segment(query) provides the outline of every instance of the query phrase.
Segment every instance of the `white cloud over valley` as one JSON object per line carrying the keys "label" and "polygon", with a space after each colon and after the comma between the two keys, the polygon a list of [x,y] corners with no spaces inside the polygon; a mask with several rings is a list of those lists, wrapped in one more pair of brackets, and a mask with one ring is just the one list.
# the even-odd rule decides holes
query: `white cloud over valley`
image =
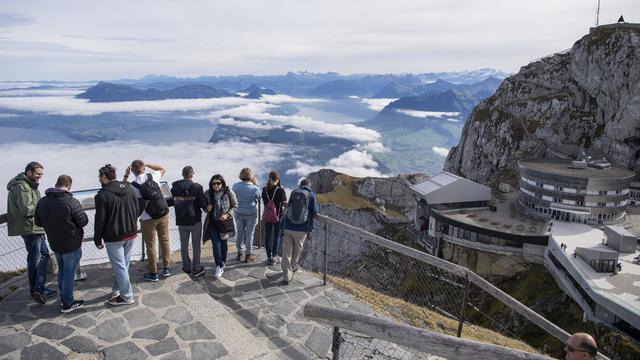
{"label": "white cloud over valley", "polygon": [[327,168],[342,173],[357,177],[364,177],[369,176],[378,177],[382,176],[381,172],[377,169],[378,164],[368,152],[361,150],[353,149],[342,154],[337,157],[330,160],[325,165],[312,165],[302,162],[296,162],[296,167],[287,171],[287,175],[296,175],[305,176],[312,172]]}
{"label": "white cloud over valley", "polygon": [[448,154],[450,150],[448,149],[447,148],[434,146],[433,148],[432,146],[432,151],[437,154],[444,157],[448,156]]}
{"label": "white cloud over valley", "polygon": [[460,112],[447,112],[425,111],[405,109],[396,109],[396,112],[410,116],[418,118],[432,118],[455,117],[460,115]]}

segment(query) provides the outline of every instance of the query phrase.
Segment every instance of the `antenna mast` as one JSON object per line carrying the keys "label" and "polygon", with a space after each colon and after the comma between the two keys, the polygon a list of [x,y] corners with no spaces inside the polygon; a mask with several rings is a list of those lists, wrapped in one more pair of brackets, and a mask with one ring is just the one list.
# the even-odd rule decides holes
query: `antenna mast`
{"label": "antenna mast", "polygon": [[600,0],[598,0],[597,6],[596,21],[596,27],[599,26],[599,20],[600,4]]}

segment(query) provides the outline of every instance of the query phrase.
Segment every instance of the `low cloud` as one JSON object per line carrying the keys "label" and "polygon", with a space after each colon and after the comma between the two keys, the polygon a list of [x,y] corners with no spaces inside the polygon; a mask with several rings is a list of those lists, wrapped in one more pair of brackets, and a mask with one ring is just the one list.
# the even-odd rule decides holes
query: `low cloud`
{"label": "low cloud", "polygon": [[385,98],[377,99],[361,98],[362,103],[366,104],[368,108],[374,111],[380,111],[390,103],[397,100],[398,99],[389,99]]}
{"label": "low cloud", "polygon": [[380,153],[384,152],[388,152],[391,150],[387,148],[380,142],[372,142],[362,146],[363,149],[370,152],[376,152]]}
{"label": "low cloud", "polygon": [[357,142],[374,142],[380,140],[380,135],[377,131],[356,126],[352,124],[334,124],[316,120],[309,117],[297,115],[288,116],[284,115],[276,115],[266,112],[278,106],[274,104],[264,103],[251,103],[235,107],[211,112],[208,115],[213,119],[221,118],[226,116],[273,122],[295,126],[305,131],[316,132]]}
{"label": "low cloud", "polygon": [[[242,167],[251,167],[260,178],[266,178],[272,164],[281,160],[281,154],[285,153],[289,147],[284,145],[259,143],[254,144],[231,141],[213,143],[182,142],[165,145],[154,145],[123,142],[110,142],[94,144],[57,144],[53,147],[49,144],[15,143],[0,145],[0,152],[4,153],[3,171],[0,175],[0,183],[4,185],[19,172],[24,171],[24,167],[28,162],[36,160],[44,165],[44,175],[41,185],[41,190],[53,186],[59,174],[69,174],[73,179],[73,188],[77,190],[99,188],[97,170],[106,163],[112,163],[117,169],[118,179],[122,176],[124,170],[131,161],[138,158],[164,166],[168,170],[164,179],[170,182],[181,179],[181,169],[186,165],[192,165],[195,170],[194,180],[202,184],[207,184],[211,176],[216,173],[221,173],[229,184],[235,183]],[[0,191],[0,214],[6,211],[6,191]]]}
{"label": "low cloud", "polygon": [[365,151],[355,149],[344,153],[337,157],[330,160],[324,165],[311,165],[301,162],[296,162],[296,168],[285,171],[289,175],[293,175],[306,176],[310,173],[322,169],[331,169],[335,171],[357,177],[365,177],[369,176],[374,177],[378,177],[383,176],[377,168],[378,165],[371,155]]}
{"label": "low cloud", "polygon": [[[428,118],[433,117],[438,118],[459,116],[461,114],[458,112],[446,112],[424,111],[404,109],[396,109],[396,112],[410,116],[418,118]],[[446,119],[449,121],[452,119]]]}
{"label": "low cloud", "polygon": [[433,148],[432,146],[432,151],[437,154],[441,156],[445,157],[448,155],[449,151],[449,149],[443,147],[439,147],[435,146]]}
{"label": "low cloud", "polygon": [[251,121],[238,121],[232,118],[222,118],[218,120],[218,124],[227,125],[233,126],[241,128],[254,129],[262,129],[267,130],[276,128],[267,124],[259,123]]}

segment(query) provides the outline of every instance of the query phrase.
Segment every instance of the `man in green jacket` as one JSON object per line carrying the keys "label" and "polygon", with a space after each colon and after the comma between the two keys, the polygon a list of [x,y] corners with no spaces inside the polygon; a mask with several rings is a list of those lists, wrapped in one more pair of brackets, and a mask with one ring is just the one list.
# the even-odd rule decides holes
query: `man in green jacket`
{"label": "man in green jacket", "polygon": [[25,168],[24,173],[20,173],[7,184],[8,195],[7,202],[8,224],[8,236],[22,236],[27,252],[27,265],[30,290],[35,301],[42,304],[57,295],[57,291],[45,287],[48,265],[50,257],[49,251],[44,234],[44,229],[35,224],[34,219],[36,206],[41,196],[38,188],[40,179],[43,175],[43,166],[37,162],[30,162]]}

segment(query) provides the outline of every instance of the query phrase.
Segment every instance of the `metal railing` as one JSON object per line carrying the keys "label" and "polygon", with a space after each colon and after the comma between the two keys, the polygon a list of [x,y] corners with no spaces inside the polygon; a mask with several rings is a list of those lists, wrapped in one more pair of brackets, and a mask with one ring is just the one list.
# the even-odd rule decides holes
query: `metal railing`
{"label": "metal railing", "polygon": [[[375,310],[413,326],[435,330],[442,333],[507,347],[524,348],[528,351],[538,351],[559,356],[570,334],[515,299],[467,268],[463,267],[325,216],[319,215],[315,218],[316,228],[305,245],[300,264],[307,270],[321,272],[325,282],[354,294],[357,298],[373,305]],[[526,344],[525,338],[545,339],[540,343]],[[608,359],[600,354],[599,359]]]}

